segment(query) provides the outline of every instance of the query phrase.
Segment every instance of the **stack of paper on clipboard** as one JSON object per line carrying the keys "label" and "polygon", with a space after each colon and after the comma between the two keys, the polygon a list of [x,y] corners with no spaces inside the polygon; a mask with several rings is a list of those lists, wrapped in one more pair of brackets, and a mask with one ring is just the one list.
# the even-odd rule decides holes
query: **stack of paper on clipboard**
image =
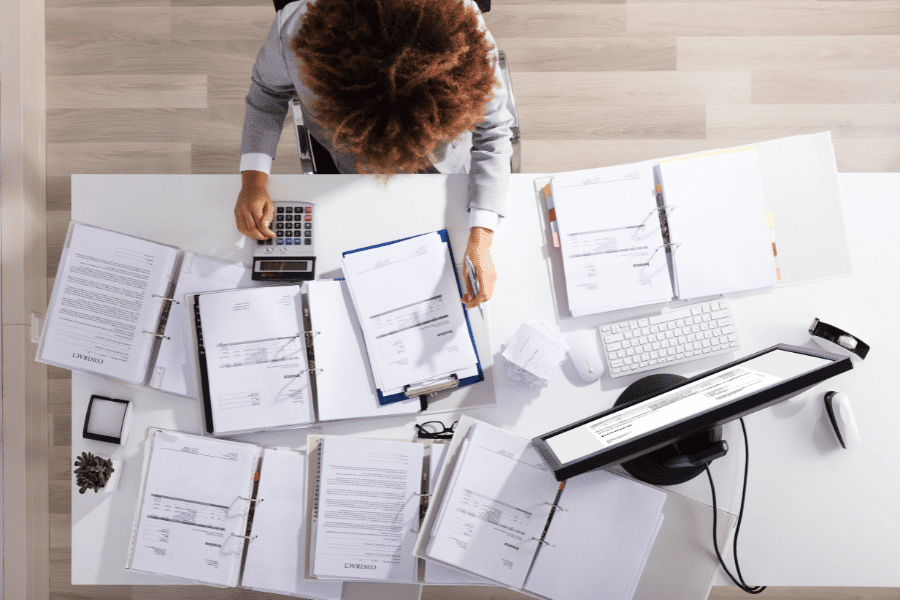
{"label": "stack of paper on clipboard", "polygon": [[344,253],[342,266],[362,329],[380,403],[387,404],[432,391],[467,385],[484,379],[467,314],[461,302],[461,289],[446,229],[401,240]]}
{"label": "stack of paper on clipboard", "polygon": [[773,286],[777,281],[768,229],[756,147],[750,146],[653,161],[557,174],[551,179],[551,199],[562,257],[570,312],[577,316],[680,299],[688,299]]}
{"label": "stack of paper on clipboard", "polygon": [[[328,280],[185,295],[190,316],[194,360],[207,433],[218,436],[301,427],[324,421],[465,409],[493,403],[493,390],[485,386],[485,394],[448,391],[486,379],[474,342],[475,336],[460,300],[461,293],[445,231],[349,254],[349,264],[363,299],[361,306],[351,298],[351,281]],[[477,337],[486,343],[486,322],[478,321]],[[423,403],[418,394],[447,390]]]}

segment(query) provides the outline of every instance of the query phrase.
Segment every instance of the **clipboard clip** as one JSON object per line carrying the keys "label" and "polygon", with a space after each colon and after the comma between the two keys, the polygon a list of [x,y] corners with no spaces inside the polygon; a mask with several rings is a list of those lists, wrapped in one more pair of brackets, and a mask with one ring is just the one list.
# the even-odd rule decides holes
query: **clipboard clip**
{"label": "clipboard clip", "polygon": [[451,374],[450,376],[438,378],[404,386],[403,393],[409,397],[431,394],[450,389],[454,389],[459,387],[459,381],[456,374]]}

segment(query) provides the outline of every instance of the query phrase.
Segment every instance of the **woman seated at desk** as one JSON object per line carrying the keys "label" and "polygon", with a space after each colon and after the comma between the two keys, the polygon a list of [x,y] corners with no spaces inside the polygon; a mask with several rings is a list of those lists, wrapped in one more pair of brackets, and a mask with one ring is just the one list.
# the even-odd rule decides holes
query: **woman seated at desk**
{"label": "woman seated at desk", "polygon": [[502,84],[496,47],[473,0],[296,0],[279,11],[253,69],[243,128],[241,154],[242,189],[235,205],[236,226],[242,233],[257,240],[275,237],[269,228],[274,208],[265,187],[291,97],[296,92],[304,108],[309,132],[330,152],[340,172],[380,174],[413,173],[468,173],[469,240],[466,251],[481,287],[476,298],[467,279],[463,300],[469,309],[491,298],[496,275],[489,249],[494,230],[504,212],[510,172],[512,116],[506,107],[507,92]]}

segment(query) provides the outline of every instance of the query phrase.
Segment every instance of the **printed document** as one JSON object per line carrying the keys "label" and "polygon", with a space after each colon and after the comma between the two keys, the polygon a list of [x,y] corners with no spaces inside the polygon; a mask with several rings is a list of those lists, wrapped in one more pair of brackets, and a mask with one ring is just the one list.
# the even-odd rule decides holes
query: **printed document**
{"label": "printed document", "polygon": [[261,448],[213,439],[159,431],[152,438],[152,450],[134,543],[131,569],[185,578],[212,585],[236,586],[245,539],[234,536],[245,534],[248,509],[248,503],[239,497],[250,497]]}
{"label": "printed document", "polygon": [[209,293],[198,296],[209,383],[209,393],[216,433],[305,424],[314,420],[301,301],[300,285],[265,287]]}
{"label": "printed document", "polygon": [[383,405],[379,403],[363,336],[346,281],[315,280],[307,282],[311,327],[315,332],[314,342],[316,365],[324,370],[316,373],[317,403],[319,421],[364,417],[415,413],[422,409],[418,398]]}
{"label": "printed document", "polygon": [[84,369],[134,383],[143,384],[163,302],[178,254],[175,248],[90,226],[76,223],[73,227],[69,246],[63,252],[53,305],[49,309],[41,359],[71,369]]}
{"label": "printed document", "polygon": [[319,483],[314,511],[312,571],[316,578],[354,579],[417,582],[418,562],[411,552],[419,524],[424,446],[418,443],[339,437],[325,437],[319,444]]}
{"label": "printed document", "polygon": [[651,161],[557,174],[551,180],[552,195],[558,227],[570,311],[575,316],[671,300],[673,294],[660,222]]}
{"label": "printed document", "polygon": [[342,265],[363,330],[376,384],[385,395],[402,391],[403,386],[460,372],[477,364],[473,343],[468,328],[453,265],[446,245],[436,232],[346,255]]}
{"label": "printed document", "polygon": [[522,587],[536,551],[559,486],[552,473],[528,440],[483,423],[477,423],[470,429],[467,446],[461,454],[441,506],[441,517],[436,521],[426,553],[429,558],[445,562],[482,577],[516,588]]}

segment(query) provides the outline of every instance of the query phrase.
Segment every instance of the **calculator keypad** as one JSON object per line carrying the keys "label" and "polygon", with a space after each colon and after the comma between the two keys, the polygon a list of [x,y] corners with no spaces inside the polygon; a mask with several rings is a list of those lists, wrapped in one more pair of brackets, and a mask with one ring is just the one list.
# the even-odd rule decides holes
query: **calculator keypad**
{"label": "calculator keypad", "polygon": [[[257,241],[257,246],[300,246],[297,250],[305,252],[312,250],[313,242],[313,206],[293,205],[287,206],[281,205],[276,207],[275,219],[270,225],[270,229],[275,233],[277,237]],[[292,251],[285,248],[277,251],[273,248],[260,248],[259,253],[266,255],[279,254],[287,252],[289,256]]]}

